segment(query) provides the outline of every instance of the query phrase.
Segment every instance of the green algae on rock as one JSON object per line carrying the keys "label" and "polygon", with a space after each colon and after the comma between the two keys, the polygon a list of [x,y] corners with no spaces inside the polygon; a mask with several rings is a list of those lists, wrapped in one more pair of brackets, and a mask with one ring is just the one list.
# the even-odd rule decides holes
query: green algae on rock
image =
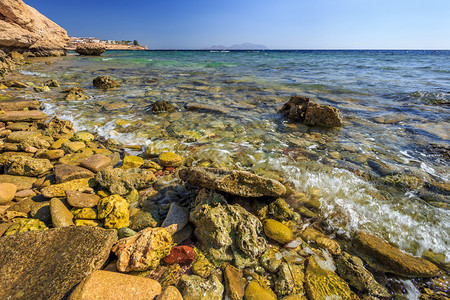
{"label": "green algae on rock", "polygon": [[144,159],[138,156],[134,156],[130,155],[124,157],[123,162],[121,168],[124,169],[131,169],[138,168],[142,165],[144,164]]}
{"label": "green algae on rock", "polygon": [[158,280],[162,287],[164,289],[169,286],[175,286],[177,282],[178,278],[178,273],[180,269],[180,265],[175,263],[168,266],[164,271],[159,280]]}
{"label": "green algae on rock", "polygon": [[98,203],[98,218],[104,220],[104,226],[107,228],[114,228],[118,229],[124,227],[128,227],[129,223],[129,217],[128,204],[126,200],[119,195],[112,195],[101,199]]}
{"label": "green algae on rock", "polygon": [[48,229],[46,225],[41,221],[36,219],[17,219],[6,231],[4,234],[5,236],[10,235],[21,232],[25,232],[39,230],[43,230]]}
{"label": "green algae on rock", "polygon": [[304,293],[303,284],[304,280],[303,265],[295,265],[297,264],[283,262],[279,267],[274,285],[274,290],[278,296],[282,295],[282,296],[294,294],[298,294],[302,295]]}
{"label": "green algae on rock", "polygon": [[183,275],[180,279],[177,286],[179,290],[182,295],[184,300],[196,300],[200,299],[221,300],[223,297],[224,287],[220,281],[216,276],[212,275],[209,279],[205,279],[201,277],[194,275]]}
{"label": "green algae on rock", "polygon": [[51,185],[42,189],[41,192],[46,198],[64,198],[66,195],[66,191],[69,190],[78,191],[82,191],[86,190],[90,188],[90,183],[92,178],[83,178],[81,179],[77,179],[58,184]]}
{"label": "green algae on rock", "polygon": [[106,75],[102,76],[99,76],[94,79],[93,82],[94,87],[102,89],[110,89],[118,87],[120,87],[120,84],[112,79],[110,76]]}
{"label": "green algae on rock", "polygon": [[118,168],[107,168],[97,173],[95,178],[99,185],[109,190],[113,194],[125,195],[129,193],[132,189],[143,189],[151,186],[156,179],[155,175],[151,171],[136,169],[125,170]]}
{"label": "green algae on rock", "polygon": [[285,225],[284,224],[273,219],[266,219],[264,223],[264,233],[270,238],[282,244],[283,244],[287,243],[291,241],[293,237],[292,231]]}

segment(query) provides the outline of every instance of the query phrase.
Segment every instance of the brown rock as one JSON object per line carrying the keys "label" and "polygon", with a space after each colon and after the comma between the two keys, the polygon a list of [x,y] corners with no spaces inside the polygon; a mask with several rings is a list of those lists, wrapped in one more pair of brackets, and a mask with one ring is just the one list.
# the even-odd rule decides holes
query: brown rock
{"label": "brown rock", "polygon": [[[72,122],[67,120],[62,120],[57,117],[55,117],[48,123],[46,131],[45,129],[45,134],[50,136],[56,139],[67,138],[71,138],[73,135],[74,130]],[[69,142],[69,139],[65,141]]]}
{"label": "brown rock", "polygon": [[94,173],[84,168],[68,164],[61,164],[55,166],[55,175],[56,181],[57,183],[61,183],[73,180],[78,179],[93,177]]}
{"label": "brown rock", "polygon": [[161,293],[161,285],[156,281],[152,279],[129,275],[113,272],[97,270],[83,280],[70,296],[69,300],[94,299],[106,299],[137,300],[141,299],[144,300],[153,299]]}
{"label": "brown rock", "polygon": [[94,79],[93,82],[94,87],[104,89],[109,89],[113,88],[120,87],[120,84],[115,81],[109,76],[105,75],[106,76],[99,76]]}
{"label": "brown rock", "polygon": [[162,259],[167,264],[171,265],[172,264],[187,264],[191,263],[196,260],[196,254],[193,248],[189,246],[184,245],[180,246],[176,246],[172,248],[170,254]]}
{"label": "brown rock", "polygon": [[233,266],[229,264],[227,264],[224,269],[225,288],[226,292],[229,298],[233,300],[238,300],[243,299],[244,295],[244,283],[245,281],[242,274],[240,270]]}
{"label": "brown rock", "polygon": [[42,50],[61,50],[65,48],[68,42],[68,37],[66,31],[50,20],[41,14],[35,9],[27,5],[22,0],[5,0],[0,3],[0,13],[2,17],[0,20],[0,28],[3,28],[0,32],[0,47],[14,48],[19,49],[29,49],[35,52],[42,53]]}
{"label": "brown rock", "polygon": [[435,277],[439,272],[439,268],[432,263],[424,259],[407,254],[378,237],[362,231],[358,231],[355,236],[354,242],[358,249],[364,253],[376,259],[385,267],[387,267],[389,272],[402,276],[413,277]]}
{"label": "brown rock", "polygon": [[62,183],[53,185],[51,185],[42,189],[41,190],[42,195],[47,198],[62,197],[60,198],[65,197],[65,193],[67,190],[84,191],[89,190],[90,188],[89,182],[92,178],[83,178],[81,179],[77,179]]}
{"label": "brown rock", "polygon": [[95,173],[99,172],[104,169],[110,165],[112,160],[108,157],[104,155],[100,154],[95,154],[81,161],[80,165],[85,168],[90,170]]}
{"label": "brown rock", "polygon": [[183,300],[183,298],[181,294],[177,288],[173,286],[169,286],[155,299],[158,300]]}
{"label": "brown rock", "polygon": [[72,214],[67,208],[60,200],[56,198],[52,198],[50,201],[50,210],[52,219],[53,227],[57,228],[69,226],[74,226],[73,220],[73,216]]}
{"label": "brown rock", "polygon": [[36,137],[41,136],[41,133],[36,131],[17,131],[9,134],[6,141],[12,143],[20,143],[24,140],[30,137]]}
{"label": "brown rock", "polygon": [[8,174],[11,175],[27,176],[34,177],[42,177],[49,174],[53,168],[53,164],[49,160],[45,159],[40,159],[32,158],[24,156],[16,156],[12,157],[6,161],[5,166]]}
{"label": "brown rock", "polygon": [[42,152],[38,153],[36,153],[35,158],[39,158],[51,160],[56,160],[64,156],[65,152],[64,151],[60,149],[55,149],[57,150],[46,150]]}
{"label": "brown rock", "polygon": [[69,204],[70,205],[74,207],[80,208],[93,207],[97,205],[97,204],[100,199],[100,197],[94,194],[89,194],[76,191],[68,190],[66,192],[67,200]]}
{"label": "brown rock", "polygon": [[75,51],[81,55],[90,56],[99,56],[104,52],[106,51],[105,47],[102,46],[94,43],[89,43],[77,47]]}
{"label": "brown rock", "polygon": [[17,188],[15,184],[9,183],[0,183],[0,205],[6,204],[10,202],[14,199],[15,194],[17,190]]}
{"label": "brown rock", "polygon": [[111,247],[117,239],[116,231],[94,227],[72,226],[63,228],[25,232],[0,238],[0,273],[2,277],[0,281],[0,299],[60,299],[76,285],[88,275],[94,271],[101,268],[109,256]]}
{"label": "brown rock", "polygon": [[47,118],[48,117],[46,114],[39,110],[31,110],[29,111],[8,111],[2,114],[0,114],[0,122],[11,122],[26,121],[26,122],[42,120]]}
{"label": "brown rock", "polygon": [[342,126],[343,122],[342,116],[340,111],[336,108],[328,105],[323,105],[316,103],[311,102],[309,98],[298,96],[294,96],[290,98],[290,100],[278,111],[288,118],[294,121],[298,121],[303,123],[307,125],[313,126],[334,127]]}
{"label": "brown rock", "polygon": [[16,201],[20,201],[26,198],[31,198],[37,195],[33,190],[27,189],[29,190],[23,190],[15,193],[14,200]]}
{"label": "brown rock", "polygon": [[1,101],[0,104],[0,110],[7,111],[22,111],[26,109],[27,110],[36,110],[40,109],[40,105],[38,101],[37,100],[11,99],[12,100]]}
{"label": "brown rock", "polygon": [[16,185],[18,191],[30,189],[32,188],[34,182],[36,182],[37,178],[31,177],[22,176],[6,175],[0,175],[0,183],[12,183]]}

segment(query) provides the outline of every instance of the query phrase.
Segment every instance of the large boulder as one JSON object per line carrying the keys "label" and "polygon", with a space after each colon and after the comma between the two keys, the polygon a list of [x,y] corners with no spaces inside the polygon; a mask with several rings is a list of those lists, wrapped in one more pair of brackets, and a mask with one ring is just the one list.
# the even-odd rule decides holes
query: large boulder
{"label": "large boulder", "polygon": [[283,105],[279,112],[289,119],[293,121],[298,121],[307,125],[312,126],[333,127],[337,127],[342,126],[343,122],[342,114],[337,108],[327,105],[323,105],[316,103],[311,102],[309,98],[298,96],[292,96],[288,102]]}
{"label": "large boulder", "polygon": [[25,49],[37,52],[37,54],[64,54],[63,49],[67,46],[69,39],[66,31],[62,28],[41,14],[35,9],[27,5],[21,0],[4,0],[0,2],[0,28],[3,28],[0,32],[0,47],[7,49]]}
{"label": "large boulder", "polygon": [[231,194],[246,197],[256,197],[269,196],[276,197],[280,196],[286,192],[285,187],[277,181],[259,176],[249,172],[243,171],[233,171],[211,168],[203,168],[195,167],[180,170],[179,175],[182,180],[190,184],[208,189],[222,191]]}
{"label": "large boulder", "polygon": [[94,227],[73,226],[55,229],[25,232],[0,238],[0,273],[2,277],[0,284],[0,299],[60,299],[76,285],[88,275],[94,271],[101,268],[109,256],[111,247],[117,241],[117,233],[113,230],[107,230]]}
{"label": "large boulder", "polygon": [[94,43],[86,43],[88,44],[81,45],[77,47],[75,51],[81,55],[86,56],[99,56],[104,52],[106,51],[106,48],[101,45]]}
{"label": "large boulder", "polygon": [[107,168],[97,173],[95,178],[99,185],[103,187],[108,189],[112,194],[125,195],[129,193],[133,189],[143,189],[151,186],[156,180],[155,175],[150,171],[137,169],[125,170],[117,168]]}

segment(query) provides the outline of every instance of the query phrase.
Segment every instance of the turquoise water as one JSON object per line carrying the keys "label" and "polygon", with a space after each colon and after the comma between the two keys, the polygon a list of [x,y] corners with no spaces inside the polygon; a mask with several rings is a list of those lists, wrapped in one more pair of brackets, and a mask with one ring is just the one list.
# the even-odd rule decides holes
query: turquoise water
{"label": "turquoise water", "polygon": [[[450,51],[259,51],[249,52],[167,51],[121,52],[109,51],[98,57],[81,57],[71,53],[65,58],[37,59],[35,64],[24,68],[21,76],[37,85],[50,78],[58,79],[64,88],[80,85],[91,100],[66,102],[59,90],[41,94],[18,95],[22,97],[38,97],[48,113],[61,115],[73,121],[78,129],[86,129],[118,140],[123,143],[143,145],[155,153],[169,148],[188,157],[188,164],[244,169],[282,180],[303,192],[312,193],[318,188],[322,200],[321,214],[338,233],[348,235],[358,229],[366,229],[378,234],[409,252],[418,255],[427,250],[443,253],[450,259],[449,167],[450,107]],[[276,112],[294,94],[310,97],[319,103],[333,105],[342,111],[345,121],[341,129],[325,130],[288,122]],[[120,82],[123,87],[112,91],[100,91],[92,87],[92,79],[99,75],[109,75]],[[412,184],[394,186],[370,160],[385,164],[399,177],[413,179]],[[148,110],[156,100],[166,100],[180,108],[177,113],[154,115]],[[185,107],[203,105],[207,110],[193,112]]]}

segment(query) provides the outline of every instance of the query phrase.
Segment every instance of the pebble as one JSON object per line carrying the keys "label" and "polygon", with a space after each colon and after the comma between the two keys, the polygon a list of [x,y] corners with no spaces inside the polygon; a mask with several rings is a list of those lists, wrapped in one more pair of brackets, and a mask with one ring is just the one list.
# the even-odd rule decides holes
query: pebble
{"label": "pebble", "polygon": [[74,207],[81,208],[93,207],[97,205],[97,204],[100,199],[100,197],[94,194],[83,193],[78,191],[68,190],[65,191],[67,198],[67,200],[70,205]]}
{"label": "pebble", "polygon": [[17,186],[15,184],[9,183],[0,183],[0,205],[6,204],[10,202],[14,199],[17,190]]}
{"label": "pebble", "polygon": [[192,262],[196,260],[196,254],[193,248],[188,246],[176,246],[172,248],[170,254],[164,258],[163,259],[164,262],[170,265],[175,263],[180,264],[187,264]]}
{"label": "pebble", "polygon": [[282,244],[289,243],[292,239],[292,233],[290,229],[285,225],[273,219],[267,219],[264,224],[264,231],[267,236],[272,239]]}
{"label": "pebble", "polygon": [[80,165],[85,168],[90,170],[95,173],[97,173],[104,169],[110,165],[112,160],[108,157],[104,155],[100,154],[95,154],[81,161]]}
{"label": "pebble", "polygon": [[50,201],[50,210],[52,219],[53,227],[57,228],[75,225],[73,222],[73,216],[72,214],[62,202],[57,198],[52,198]]}

